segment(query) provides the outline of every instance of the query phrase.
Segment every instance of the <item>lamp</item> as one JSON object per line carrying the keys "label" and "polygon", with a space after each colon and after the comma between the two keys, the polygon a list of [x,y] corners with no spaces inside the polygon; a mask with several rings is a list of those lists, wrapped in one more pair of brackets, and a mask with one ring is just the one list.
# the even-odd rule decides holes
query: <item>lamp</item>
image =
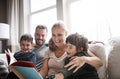
{"label": "lamp", "polygon": [[4,23],[0,23],[0,53],[4,51],[4,50],[7,45],[7,39],[9,39],[9,25]]}
{"label": "lamp", "polygon": [[4,23],[0,23],[0,39],[9,39],[9,25]]}

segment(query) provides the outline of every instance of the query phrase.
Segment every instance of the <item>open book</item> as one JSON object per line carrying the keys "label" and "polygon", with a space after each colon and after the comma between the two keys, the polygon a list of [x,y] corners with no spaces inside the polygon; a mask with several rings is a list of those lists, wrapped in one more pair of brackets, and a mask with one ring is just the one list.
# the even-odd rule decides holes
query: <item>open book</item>
{"label": "open book", "polygon": [[7,64],[9,65],[16,61],[17,60],[13,57],[13,53],[8,49],[6,51],[5,49],[6,58],[7,56],[7,61],[8,63]]}
{"label": "open book", "polygon": [[16,62],[15,62],[9,65],[9,69],[15,73],[19,78],[20,79],[43,79],[39,72],[37,72],[36,67],[32,62],[24,61],[18,61]]}

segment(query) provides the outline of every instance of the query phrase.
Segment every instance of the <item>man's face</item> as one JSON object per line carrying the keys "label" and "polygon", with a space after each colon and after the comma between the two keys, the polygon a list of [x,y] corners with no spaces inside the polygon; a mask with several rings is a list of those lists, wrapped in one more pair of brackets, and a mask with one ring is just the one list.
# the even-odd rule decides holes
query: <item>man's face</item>
{"label": "man's face", "polygon": [[40,28],[36,29],[35,33],[34,37],[35,35],[35,39],[36,45],[41,46],[45,43],[47,37],[47,33],[46,29],[38,29]]}

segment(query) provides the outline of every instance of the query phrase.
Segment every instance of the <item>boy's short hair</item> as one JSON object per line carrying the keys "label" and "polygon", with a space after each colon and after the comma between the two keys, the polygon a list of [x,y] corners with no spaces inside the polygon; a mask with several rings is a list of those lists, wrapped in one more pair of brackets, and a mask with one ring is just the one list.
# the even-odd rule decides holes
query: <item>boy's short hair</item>
{"label": "boy's short hair", "polygon": [[88,39],[82,35],[78,34],[79,33],[75,33],[70,35],[66,38],[66,43],[68,43],[72,44],[76,46],[76,50],[77,52],[82,51],[87,51],[88,47]]}
{"label": "boy's short hair", "polygon": [[24,40],[24,41],[28,41],[32,43],[33,41],[33,37],[29,34],[25,34],[21,36],[20,41],[20,42]]}

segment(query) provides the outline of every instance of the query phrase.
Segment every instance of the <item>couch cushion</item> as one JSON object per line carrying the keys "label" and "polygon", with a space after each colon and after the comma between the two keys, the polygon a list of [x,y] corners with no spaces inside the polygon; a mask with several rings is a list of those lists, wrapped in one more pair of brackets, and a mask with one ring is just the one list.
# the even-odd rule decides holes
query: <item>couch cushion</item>
{"label": "couch cushion", "polygon": [[7,62],[7,58],[5,53],[1,53],[3,54],[0,54],[0,59],[3,60],[4,60],[4,61],[8,66]]}
{"label": "couch cushion", "polygon": [[106,70],[107,70],[106,65],[106,59],[105,46],[104,45],[100,43],[95,43],[97,44],[90,44],[89,46],[89,50],[92,52],[102,60],[103,64],[103,66],[101,66],[101,67],[97,69],[98,73],[100,79],[107,79],[107,75]]}
{"label": "couch cushion", "polygon": [[120,36],[119,36],[117,37],[116,37],[109,39],[109,44],[111,48],[110,52],[109,50],[108,61],[108,79],[120,79],[120,67],[119,69],[120,65],[120,62],[119,64],[120,58]]}

